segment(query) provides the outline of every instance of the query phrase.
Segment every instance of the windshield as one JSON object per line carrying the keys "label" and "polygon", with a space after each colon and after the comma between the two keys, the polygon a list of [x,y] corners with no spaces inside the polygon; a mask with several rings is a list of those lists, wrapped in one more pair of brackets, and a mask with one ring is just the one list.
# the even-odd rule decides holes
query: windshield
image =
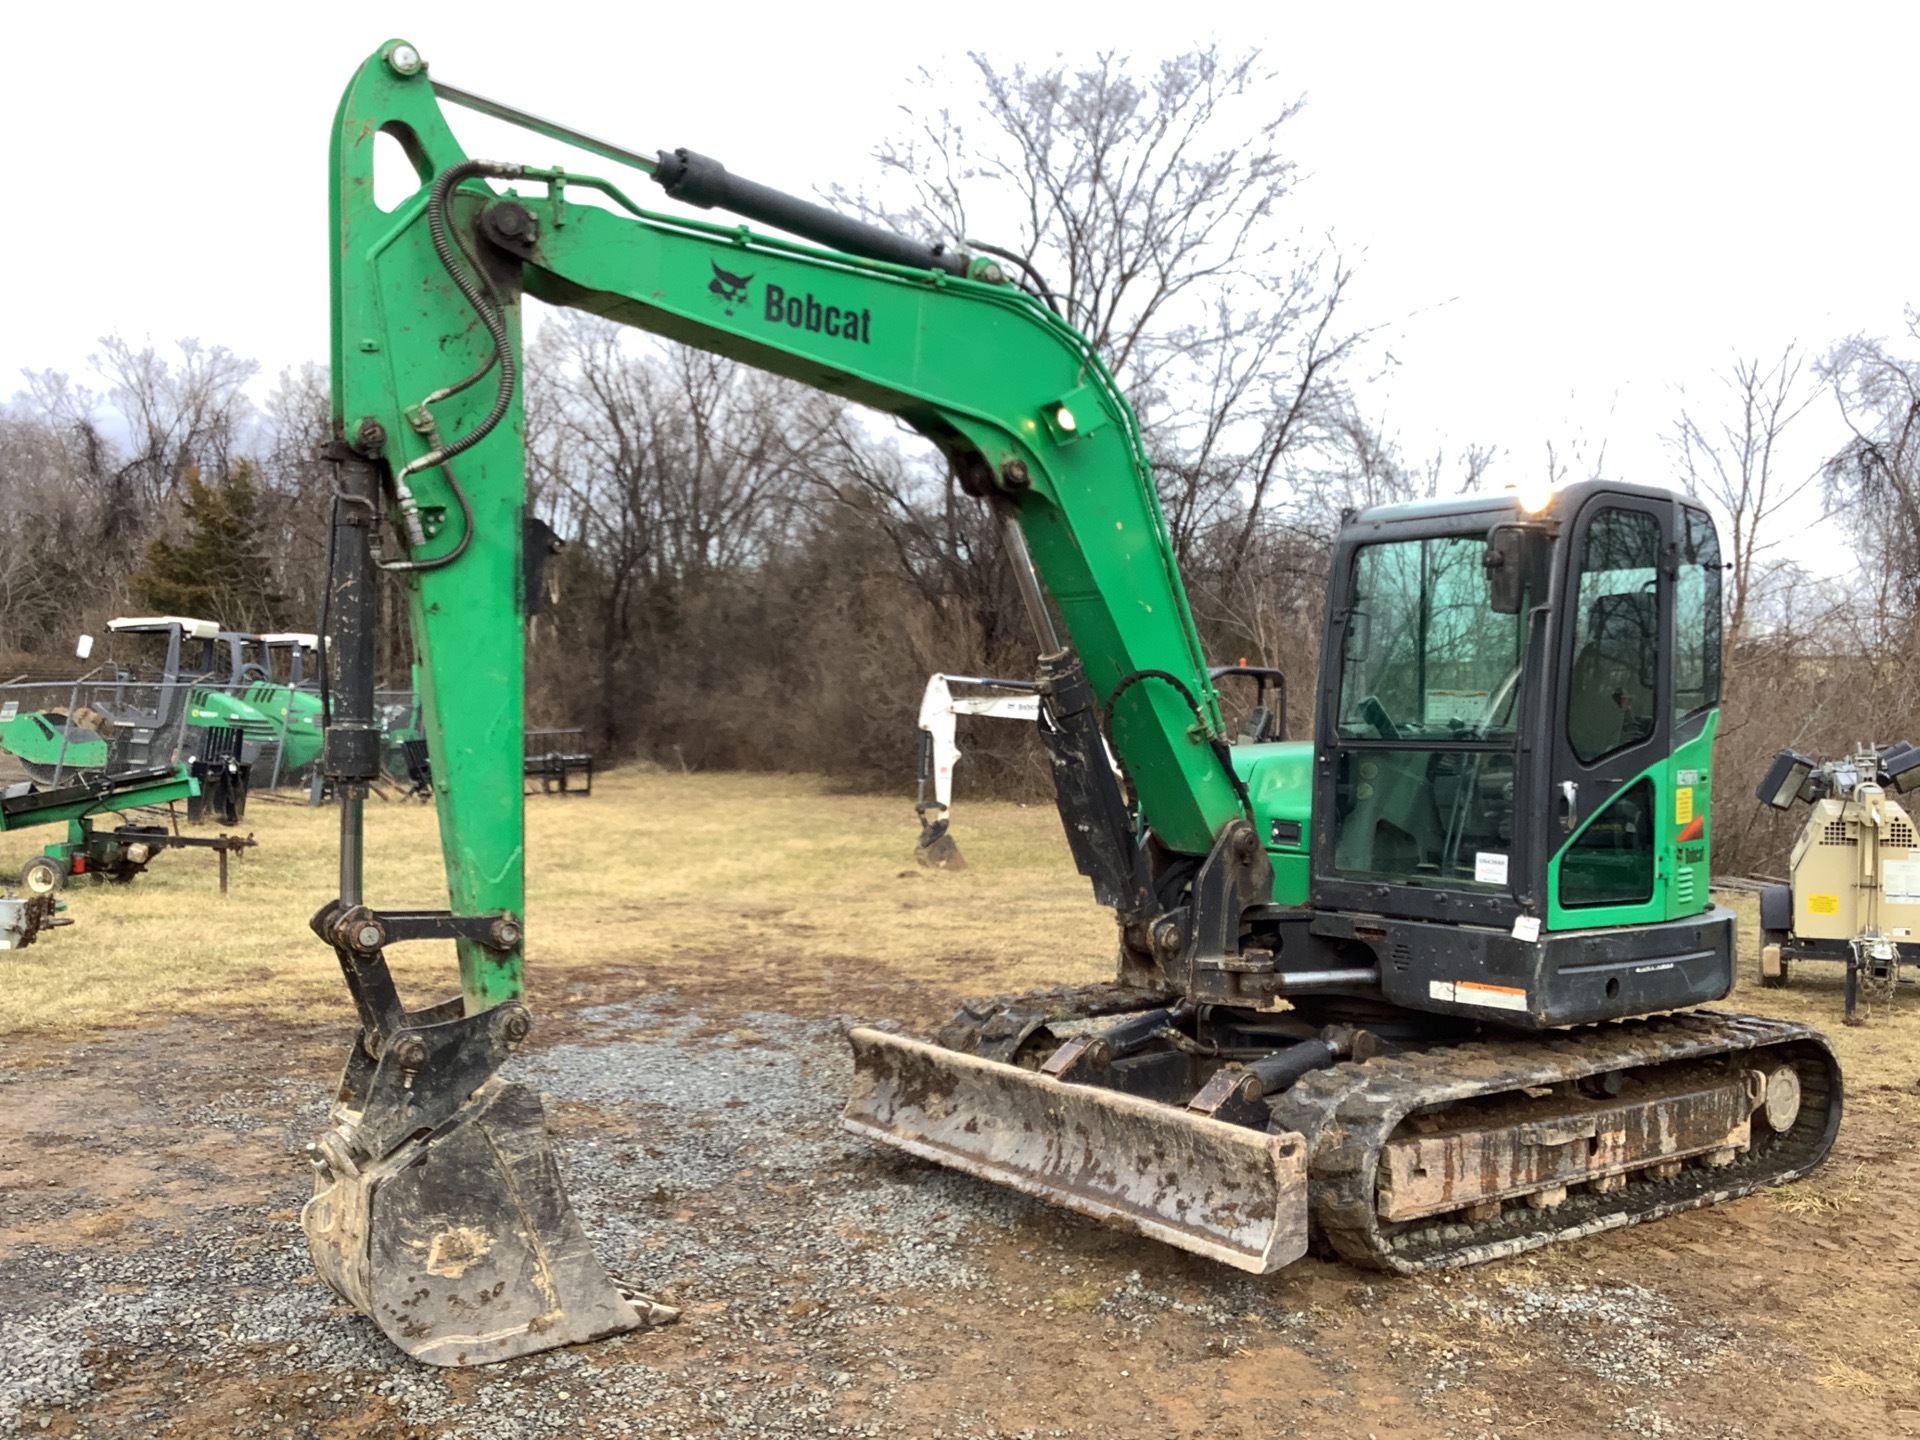
{"label": "windshield", "polygon": [[163,630],[156,632],[116,632],[110,639],[111,655],[120,677],[125,680],[152,681],[161,679],[165,673],[172,639],[171,632]]}
{"label": "windshield", "polygon": [[1342,739],[1511,740],[1516,719],[1526,604],[1512,616],[1491,610],[1482,559],[1487,544],[1483,533],[1366,545],[1356,554],[1351,618],[1346,633],[1338,725]]}
{"label": "windshield", "polygon": [[1337,753],[1334,814],[1335,868],[1344,878],[1495,892],[1510,889],[1509,860],[1513,841],[1515,740],[1528,597],[1513,615],[1492,611],[1484,567],[1485,533],[1377,543],[1359,548],[1354,563],[1351,612],[1345,634],[1337,726],[1339,740],[1369,742]]}

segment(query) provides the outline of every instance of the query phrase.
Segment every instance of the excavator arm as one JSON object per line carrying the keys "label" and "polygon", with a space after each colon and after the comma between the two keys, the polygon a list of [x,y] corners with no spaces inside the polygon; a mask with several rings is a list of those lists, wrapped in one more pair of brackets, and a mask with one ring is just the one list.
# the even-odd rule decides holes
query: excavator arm
{"label": "excavator arm", "polygon": [[[452,467],[475,518],[466,524],[446,466],[427,465],[404,476],[429,533],[407,558],[428,565],[465,545],[458,563],[412,573],[413,623],[421,642],[426,710],[451,752],[437,767],[484,755],[505,766],[500,717],[518,714],[517,636],[474,623],[473,593],[495,608],[519,595],[524,476],[519,291],[737,359],[899,417],[942,449],[964,484],[1014,521],[1101,703],[1127,682],[1110,720],[1146,825],[1169,850],[1203,856],[1245,805],[1219,747],[1222,726],[1133,415],[1106,369],[1081,336],[1037,300],[1000,279],[998,262],[913,266],[820,249],[691,216],[647,211],[608,180],[468,159],[448,129],[439,95],[474,98],[394,66],[395,41],[364,66],[343,100],[333,146],[335,413],[347,443],[397,473],[430,457],[435,442],[419,425],[429,415],[444,445],[463,448]],[[679,197],[765,193],[699,158],[664,153],[660,162],[626,157]],[[422,187],[388,214],[373,200],[374,139],[383,131],[402,143]],[[517,834],[496,853],[472,856],[472,906],[515,905]],[[470,868],[455,848],[502,828],[491,807],[466,824],[453,768],[444,816],[450,868]],[[475,716],[444,716],[438,689],[450,673],[470,679],[498,676],[497,701]],[[870,236],[876,251],[899,237],[834,216],[842,245]],[[429,397],[487,366],[485,377],[445,400]],[[803,202],[787,201],[792,212],[831,215]]]}
{"label": "excavator arm", "polygon": [[[935,673],[923,693],[918,719],[920,756],[916,808],[922,832],[915,851],[917,862],[930,868],[957,870],[968,866],[950,832],[953,770],[961,754],[957,741],[958,716],[966,714],[1036,722],[1039,718],[1040,698],[1031,682]],[[953,684],[982,689],[989,693],[954,696]]]}
{"label": "excavator arm", "polygon": [[[332,364],[335,492],[326,769],[341,799],[341,891],[312,922],[337,953],[362,1022],[325,1137],[312,1149],[317,1191],[303,1218],[319,1271],[411,1355],[449,1365],[498,1359],[670,1318],[670,1312],[605,1277],[561,1191],[535,1094],[494,1074],[530,1031],[523,991],[523,625],[544,548],[526,511],[521,296],[581,310],[742,361],[898,417],[938,446],[967,490],[994,507],[1040,641],[1040,689],[1068,837],[1099,898],[1118,908],[1132,947],[1147,951],[1160,908],[1185,885],[1218,897],[1219,918],[1179,932],[1232,946],[1241,903],[1267,898],[1271,872],[1250,823],[1132,412],[1089,343],[1039,301],[1008,283],[997,264],[914,243],[748,182],[685,150],[646,158],[435,82],[412,46],[394,40],[365,62],[341,101],[331,147]],[[374,595],[380,570],[404,581],[450,901],[448,911],[383,911],[363,876],[362,805],[380,757],[374,701]],[[448,127],[443,99],[607,155],[696,206],[723,206],[835,246],[832,250],[638,204],[612,180],[465,154]],[[460,996],[422,1009],[403,1004],[385,958],[392,943],[452,938],[459,956]],[[396,141],[420,183],[390,210],[375,198],[376,146]],[[1108,762],[1103,731],[1131,781],[1125,796]],[[1271,1169],[1270,1146],[1225,1142]]]}

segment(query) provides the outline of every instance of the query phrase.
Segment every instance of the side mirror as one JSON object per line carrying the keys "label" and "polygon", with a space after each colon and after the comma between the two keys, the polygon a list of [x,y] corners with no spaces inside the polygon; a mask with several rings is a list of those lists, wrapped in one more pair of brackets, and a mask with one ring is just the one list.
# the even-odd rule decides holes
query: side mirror
{"label": "side mirror", "polygon": [[1481,562],[1488,582],[1488,601],[1490,609],[1497,614],[1517,615],[1521,611],[1525,588],[1526,534],[1516,526],[1500,525],[1490,530]]}

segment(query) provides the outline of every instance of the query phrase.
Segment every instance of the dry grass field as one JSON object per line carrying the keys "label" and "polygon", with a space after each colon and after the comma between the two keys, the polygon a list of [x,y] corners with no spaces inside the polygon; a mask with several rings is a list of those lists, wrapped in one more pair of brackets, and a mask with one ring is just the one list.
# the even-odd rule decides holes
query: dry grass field
{"label": "dry grass field", "polygon": [[[814,1010],[851,1008],[832,987],[835,973],[866,970],[956,996],[1109,976],[1113,925],[1072,870],[1052,808],[963,801],[956,832],[972,865],[965,872],[927,872],[912,861],[918,823],[907,800],[835,794],[813,777],[674,774],[625,770],[602,776],[592,798],[531,796],[528,803],[528,983],[535,1007],[569,976],[640,973],[696,988],[745,986]],[[311,913],[336,892],[337,811],[257,798],[243,822],[260,844],[231,866],[230,896],[218,896],[212,855],[174,850],[127,887],[77,881],[67,896],[75,925],[6,960],[7,984],[0,988],[0,1034],[76,1032],[176,1013],[254,1012],[285,1020],[340,1016],[347,1002],[333,955],[306,927]],[[366,825],[368,898],[385,909],[446,905],[434,810],[416,802],[371,800]],[[451,944],[396,947],[392,959],[403,983],[427,993],[456,985]],[[12,876],[40,847],[32,829],[0,836],[0,876]]]}
{"label": "dry grass field", "polygon": [[[1920,998],[1843,1029],[1837,969],[1813,968],[1784,992],[1754,987],[1749,954],[1730,1005],[1811,1020],[1833,1039],[1847,1073],[1847,1117],[1830,1163],[1800,1185],[1469,1271],[1401,1281],[1312,1258],[1260,1282],[862,1145],[833,1125],[846,1064],[835,1016],[936,1021],[962,996],[1108,975],[1112,924],[1073,871],[1052,809],[961,801],[955,832],[972,868],[928,873],[912,863],[915,821],[906,799],[843,795],[810,778],[614,772],[589,797],[529,799],[529,990],[537,1021],[531,1056],[578,1206],[610,1263],[672,1294],[688,1313],[673,1329],[481,1372],[433,1372],[401,1364],[309,1274],[295,1219],[305,1183],[301,1158],[352,1030],[334,959],[305,923],[334,887],[334,812],[257,800],[246,821],[260,839],[221,900],[210,856],[170,853],[130,887],[78,885],[68,895],[75,922],[0,967],[0,1434],[535,1440],[602,1434],[1166,1437],[1507,1437],[1920,1435],[1920,1387],[1907,1360],[1920,1328],[1920,1241],[1909,1218],[1920,1177]],[[375,801],[368,813],[370,897],[385,906],[443,902],[432,810]],[[395,957],[415,1000],[452,988],[452,956],[435,946]],[[0,837],[0,873],[18,870],[30,833]]]}

